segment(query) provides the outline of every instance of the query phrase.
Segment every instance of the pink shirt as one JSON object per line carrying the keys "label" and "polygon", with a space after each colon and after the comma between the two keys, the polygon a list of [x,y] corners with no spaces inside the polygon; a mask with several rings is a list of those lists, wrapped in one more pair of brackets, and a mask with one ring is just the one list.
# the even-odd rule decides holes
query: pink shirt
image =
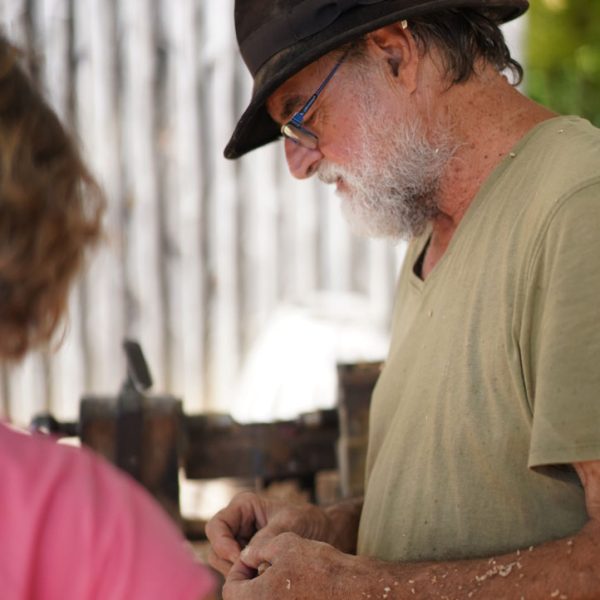
{"label": "pink shirt", "polygon": [[146,492],[128,477],[88,450],[63,446],[41,436],[27,436],[0,425],[0,599],[5,600],[172,600],[198,600],[213,589],[213,580],[206,569],[195,563],[176,527]]}

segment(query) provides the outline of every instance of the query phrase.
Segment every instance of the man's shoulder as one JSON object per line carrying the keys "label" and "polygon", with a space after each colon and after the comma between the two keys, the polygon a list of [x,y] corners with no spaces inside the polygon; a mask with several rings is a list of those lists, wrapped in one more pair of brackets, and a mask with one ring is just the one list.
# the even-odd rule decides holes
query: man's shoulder
{"label": "man's shoulder", "polygon": [[[548,224],[569,205],[568,211],[582,212],[591,208],[600,211],[600,130],[583,119],[576,117],[558,117],[541,123],[525,136],[511,154],[509,166],[504,170],[491,191],[497,201],[495,205],[498,219],[493,219],[493,228],[501,227],[502,216],[513,234],[521,233],[527,238],[531,238],[533,232],[546,229]],[[586,199],[586,207],[576,200],[583,195]]]}
{"label": "man's shoulder", "polygon": [[523,162],[520,166],[526,176],[534,184],[539,200],[544,201],[555,202],[600,179],[600,130],[587,121],[579,117],[567,116],[549,120],[538,126],[525,141],[522,151]]}

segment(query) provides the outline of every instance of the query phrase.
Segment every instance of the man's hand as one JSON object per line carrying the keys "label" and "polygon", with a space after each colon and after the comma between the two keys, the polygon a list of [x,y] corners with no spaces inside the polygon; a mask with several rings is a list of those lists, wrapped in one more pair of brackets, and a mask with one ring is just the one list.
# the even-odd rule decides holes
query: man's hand
{"label": "man's hand", "polygon": [[[320,598],[351,598],[350,590],[353,582],[350,576],[353,571],[351,563],[359,559],[342,553],[326,543],[303,539],[294,533],[283,533],[273,538],[267,543],[258,547],[254,543],[246,549],[230,571],[223,590],[223,600],[260,600],[282,598],[289,600],[300,600]],[[263,563],[269,565],[262,575],[256,576],[256,568]]]}
{"label": "man's hand", "polygon": [[309,504],[293,505],[259,496],[253,493],[245,492],[236,496],[227,507],[216,514],[207,524],[206,533],[212,547],[209,557],[209,564],[226,577],[231,567],[239,558],[241,550],[252,540],[252,547],[258,550],[279,534],[286,532],[292,532],[303,538],[329,542],[334,541],[336,534],[332,521],[325,511]]}

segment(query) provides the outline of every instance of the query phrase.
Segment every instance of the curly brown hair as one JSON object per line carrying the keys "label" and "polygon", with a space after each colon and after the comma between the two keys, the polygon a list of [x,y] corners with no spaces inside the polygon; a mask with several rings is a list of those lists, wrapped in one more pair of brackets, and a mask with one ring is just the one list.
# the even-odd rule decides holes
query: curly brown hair
{"label": "curly brown hair", "polygon": [[70,284],[83,264],[87,250],[96,244],[101,236],[101,221],[105,203],[100,189],[85,165],[74,140],[68,133],[27,74],[22,62],[21,53],[0,33],[0,359],[19,359],[34,345],[49,342],[66,310]]}

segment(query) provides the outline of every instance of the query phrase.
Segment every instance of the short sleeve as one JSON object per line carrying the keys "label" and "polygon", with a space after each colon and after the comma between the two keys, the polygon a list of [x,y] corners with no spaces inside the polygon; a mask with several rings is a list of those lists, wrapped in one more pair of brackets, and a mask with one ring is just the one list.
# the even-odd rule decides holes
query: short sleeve
{"label": "short sleeve", "polygon": [[532,387],[533,422],[529,461],[530,467],[600,459],[600,180],[594,180],[558,202],[541,236],[532,262],[529,280],[529,325],[524,334],[530,338],[525,343],[531,348],[530,363]]}

